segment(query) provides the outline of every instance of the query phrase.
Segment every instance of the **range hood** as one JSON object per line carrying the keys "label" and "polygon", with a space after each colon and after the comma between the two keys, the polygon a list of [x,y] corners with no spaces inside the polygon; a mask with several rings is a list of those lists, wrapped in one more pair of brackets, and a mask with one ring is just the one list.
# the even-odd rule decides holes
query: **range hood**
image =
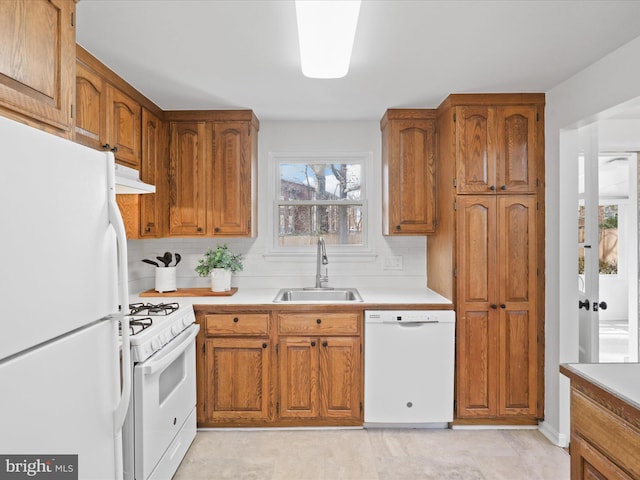
{"label": "range hood", "polygon": [[132,168],[117,164],[115,164],[115,172],[116,194],[138,194],[155,193],[156,189],[154,185],[147,184],[141,181],[139,176],[139,172]]}

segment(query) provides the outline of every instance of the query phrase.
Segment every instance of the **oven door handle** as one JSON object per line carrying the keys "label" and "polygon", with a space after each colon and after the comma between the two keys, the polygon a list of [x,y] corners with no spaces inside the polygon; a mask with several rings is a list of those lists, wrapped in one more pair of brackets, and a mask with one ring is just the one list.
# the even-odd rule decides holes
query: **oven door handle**
{"label": "oven door handle", "polygon": [[168,366],[183,353],[198,333],[200,329],[199,324],[193,324],[182,333],[176,337],[158,352],[162,354],[156,358],[153,356],[142,365],[142,371],[144,375],[152,375],[164,369]]}

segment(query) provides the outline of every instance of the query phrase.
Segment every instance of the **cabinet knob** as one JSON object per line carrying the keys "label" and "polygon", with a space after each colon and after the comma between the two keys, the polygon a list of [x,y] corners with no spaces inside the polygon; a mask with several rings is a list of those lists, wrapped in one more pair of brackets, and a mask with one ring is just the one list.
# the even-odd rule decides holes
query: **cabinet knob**
{"label": "cabinet knob", "polygon": [[220,232],[220,228],[219,227],[215,227],[214,230],[214,232],[218,233]]}
{"label": "cabinet knob", "polygon": [[315,347],[316,346],[316,342],[314,341],[312,341],[311,344],[312,347]]}
{"label": "cabinet knob", "polygon": [[503,309],[507,308],[506,307],[506,304],[500,304],[500,308]]}
{"label": "cabinet knob", "polygon": [[202,227],[197,227],[197,232],[202,232],[203,231]]}
{"label": "cabinet knob", "polygon": [[145,230],[146,233],[148,233],[152,230],[151,229],[150,227],[146,227]]}
{"label": "cabinet knob", "polygon": [[233,320],[234,323],[238,323],[239,319],[238,317],[234,317]]}
{"label": "cabinet knob", "polygon": [[328,346],[328,342],[327,341],[323,341],[322,344],[323,347],[327,347]]}
{"label": "cabinet knob", "polygon": [[497,188],[493,185],[491,185],[490,188],[491,191],[495,191],[496,189]]}
{"label": "cabinet knob", "polygon": [[111,148],[110,144],[106,143],[108,144],[104,144],[103,147],[103,149],[108,150],[112,149]]}
{"label": "cabinet knob", "polygon": [[263,349],[266,349],[268,345],[266,344],[268,343],[263,343],[262,346]]}
{"label": "cabinet knob", "polygon": [[497,305],[496,304],[492,304],[489,306],[493,309],[497,309]]}
{"label": "cabinet knob", "polygon": [[396,225],[396,231],[400,231],[401,229],[401,225]]}
{"label": "cabinet knob", "polygon": [[321,319],[317,318],[319,319],[316,319],[316,323],[319,324],[321,324]]}
{"label": "cabinet knob", "polygon": [[507,190],[507,186],[505,185],[503,185],[499,188],[504,191]]}

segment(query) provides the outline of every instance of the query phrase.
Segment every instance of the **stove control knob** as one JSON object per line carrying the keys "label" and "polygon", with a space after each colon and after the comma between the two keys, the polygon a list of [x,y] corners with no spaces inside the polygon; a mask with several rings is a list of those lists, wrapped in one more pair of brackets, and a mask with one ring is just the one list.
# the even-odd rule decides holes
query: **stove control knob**
{"label": "stove control knob", "polygon": [[159,339],[157,338],[155,339],[153,339],[151,343],[151,346],[153,350],[158,350],[162,345]]}
{"label": "stove control knob", "polygon": [[177,335],[181,330],[180,326],[176,324],[171,327],[171,331],[173,335]]}

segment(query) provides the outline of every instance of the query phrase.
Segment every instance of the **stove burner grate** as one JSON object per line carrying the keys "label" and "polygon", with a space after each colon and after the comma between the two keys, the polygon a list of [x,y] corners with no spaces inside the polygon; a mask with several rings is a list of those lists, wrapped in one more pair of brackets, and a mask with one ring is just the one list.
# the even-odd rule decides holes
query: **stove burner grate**
{"label": "stove burner grate", "polygon": [[[152,318],[148,317],[140,318],[130,319],[129,326],[130,335],[133,336],[152,326],[153,322]],[[121,335],[121,323],[119,329]]]}
{"label": "stove burner grate", "polygon": [[129,305],[130,311],[129,315],[148,315],[152,316],[161,315],[169,315],[176,311],[179,307],[179,303],[162,303],[158,304],[144,303],[135,303]]}

